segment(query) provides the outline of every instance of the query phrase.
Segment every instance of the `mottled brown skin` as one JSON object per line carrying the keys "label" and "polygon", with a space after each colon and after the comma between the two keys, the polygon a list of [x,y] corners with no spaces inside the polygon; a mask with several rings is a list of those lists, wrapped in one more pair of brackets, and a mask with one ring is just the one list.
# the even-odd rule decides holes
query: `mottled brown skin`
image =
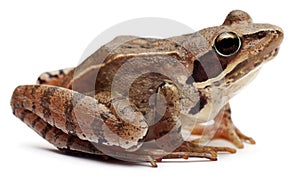
{"label": "mottled brown skin", "polygon": [[[198,157],[216,160],[218,151],[234,153],[234,149],[226,147],[216,147],[200,146],[197,140],[191,141],[184,140],[181,136],[181,129],[182,119],[180,113],[180,103],[182,96],[176,85],[168,77],[155,73],[150,73],[140,76],[132,85],[129,92],[130,107],[134,110],[134,114],[130,116],[130,122],[125,119],[128,107],[124,105],[126,91],[121,91],[116,97],[111,95],[112,82],[116,74],[122,65],[133,59],[140,62],[138,67],[142,70],[148,67],[143,65],[147,61],[155,61],[151,67],[170,71],[177,74],[183,73],[175,66],[183,65],[193,81],[187,80],[185,84],[193,86],[199,91],[200,100],[199,107],[189,112],[196,117],[205,117],[210,104],[215,104],[209,91],[212,87],[216,87],[225,94],[228,100],[241,88],[250,82],[261,65],[276,55],[283,36],[282,30],[278,27],[267,24],[253,24],[249,15],[242,11],[232,11],[221,26],[207,28],[191,34],[164,39],[139,38],[131,36],[118,37],[95,52],[76,68],[45,73],[40,76],[36,85],[23,85],[16,88],[11,99],[12,112],[45,139],[61,150],[69,152],[79,152],[97,155],[112,155],[117,158],[135,161],[149,161],[152,166],[156,166],[155,160],[160,160],[164,158],[177,158]],[[203,130],[217,130],[213,138],[221,138],[226,139],[233,143],[239,148],[243,148],[243,142],[255,143],[253,139],[244,135],[232,123],[229,103],[214,113],[215,124],[207,126],[199,124],[192,130],[192,134],[197,135],[203,134]],[[242,46],[236,54],[224,57],[217,54],[213,48],[215,36],[226,31],[233,31],[241,38]],[[149,97],[155,93],[162,95],[166,100],[167,108],[161,119],[155,125],[149,125],[155,117],[145,115],[152,109],[149,105]],[[129,82],[133,70],[125,74],[126,77],[118,82],[120,87]],[[143,148],[143,142],[151,140],[157,141],[153,148]],[[160,143],[156,140],[166,135],[169,137],[166,142]],[[160,106],[160,101],[157,97],[154,104]],[[124,117],[117,114],[118,110],[125,114]],[[175,143],[176,149],[171,151]],[[136,64],[132,63],[132,69]]]}

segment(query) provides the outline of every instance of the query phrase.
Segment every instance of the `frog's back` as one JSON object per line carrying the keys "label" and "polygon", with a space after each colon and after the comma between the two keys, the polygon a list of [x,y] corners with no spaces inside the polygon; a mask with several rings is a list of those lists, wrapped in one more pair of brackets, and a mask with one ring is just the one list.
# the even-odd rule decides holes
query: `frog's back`
{"label": "frog's back", "polygon": [[[192,71],[192,54],[177,42],[175,40],[169,39],[141,38],[132,36],[118,36],[110,42],[104,45],[85,60],[66,77],[66,80],[61,83],[61,86],[68,88],[72,88],[81,92],[89,92],[93,89],[110,90],[110,84],[120,67],[131,59],[138,59],[143,60],[146,58],[155,61],[158,59],[163,59],[167,60],[171,58],[174,58],[186,67],[190,71]],[[133,66],[137,69],[144,66]]]}
{"label": "frog's back", "polygon": [[140,56],[147,56],[154,55],[158,56],[171,55],[175,55],[183,59],[183,58],[191,57],[187,55],[188,53],[185,48],[176,42],[170,39],[145,38],[143,38],[132,36],[118,36],[110,42],[104,45],[90,56],[84,62],[78,66],[77,70],[83,70],[92,66],[102,66],[106,65],[110,63],[118,63],[125,58],[128,58]]}

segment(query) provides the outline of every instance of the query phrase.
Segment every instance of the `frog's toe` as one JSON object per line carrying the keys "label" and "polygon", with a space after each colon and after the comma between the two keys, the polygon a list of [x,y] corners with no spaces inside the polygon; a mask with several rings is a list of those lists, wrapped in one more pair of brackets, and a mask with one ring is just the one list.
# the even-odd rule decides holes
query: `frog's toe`
{"label": "frog's toe", "polygon": [[235,131],[240,140],[247,143],[251,144],[255,144],[256,143],[254,139],[251,137],[249,137],[243,134],[239,129],[235,127]]}
{"label": "frog's toe", "polygon": [[255,143],[254,139],[243,134],[233,123],[230,117],[224,117],[221,122],[215,135],[214,134],[214,139],[224,139],[231,142],[232,143],[238,148],[243,148],[244,146],[244,142],[252,144],[256,144]]}
{"label": "frog's toe", "polygon": [[[211,127],[217,127],[217,130],[213,138],[214,139],[223,139],[228,141],[232,143],[238,148],[242,148],[244,147],[244,143],[254,144],[256,143],[254,139],[243,134],[233,123],[230,117],[224,117],[220,123],[213,126]],[[192,134],[197,135],[201,135],[203,132],[203,130],[211,126],[204,126],[201,125],[197,126],[193,129]]]}
{"label": "frog's toe", "polygon": [[[205,146],[201,146],[192,142],[186,141],[183,144],[171,153],[163,157],[164,159],[177,158],[181,158],[188,159],[189,157],[204,158],[214,161],[216,161],[217,160],[218,152],[222,152],[235,153],[236,151],[235,149],[227,147],[221,147]],[[157,160],[160,161],[162,160]]]}

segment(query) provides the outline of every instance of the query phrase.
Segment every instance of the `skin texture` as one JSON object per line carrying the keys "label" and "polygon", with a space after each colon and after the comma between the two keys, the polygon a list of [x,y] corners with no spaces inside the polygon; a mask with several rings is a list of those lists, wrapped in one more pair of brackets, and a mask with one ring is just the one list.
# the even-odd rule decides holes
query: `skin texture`
{"label": "skin texture", "polygon": [[[197,157],[217,160],[217,151],[234,153],[235,149],[224,147],[203,146],[201,139],[187,140],[181,134],[187,122],[195,121],[195,125],[189,129],[193,135],[200,136],[209,133],[212,139],[222,138],[231,142],[239,148],[243,148],[243,142],[256,143],[253,139],[244,135],[240,130],[235,127],[231,119],[231,111],[228,101],[239,90],[250,82],[262,65],[276,55],[280,44],[283,38],[283,32],[279,27],[267,24],[255,24],[247,13],[238,10],[230,12],[221,26],[207,28],[194,33],[165,39],[142,38],[131,36],[120,36],[103,46],[75,68],[43,73],[39,78],[36,85],[22,85],[16,88],[12,96],[11,103],[13,113],[31,128],[52,144],[61,150],[71,153],[83,153],[95,155],[110,156],[131,161],[149,161],[154,168],[159,160],[169,158],[178,158]],[[215,40],[222,32],[234,32],[241,43],[234,53],[226,56],[216,52]],[[210,125],[202,125],[211,116],[215,122]],[[213,91],[220,96],[224,104],[214,98]],[[121,73],[122,78],[118,80],[119,73],[126,64],[128,68]],[[193,92],[198,94],[196,98],[188,97]],[[129,91],[123,87],[131,83]],[[165,71],[169,71],[174,78],[170,77]],[[153,144],[146,147],[145,142]],[[150,69],[153,71],[141,73]]]}

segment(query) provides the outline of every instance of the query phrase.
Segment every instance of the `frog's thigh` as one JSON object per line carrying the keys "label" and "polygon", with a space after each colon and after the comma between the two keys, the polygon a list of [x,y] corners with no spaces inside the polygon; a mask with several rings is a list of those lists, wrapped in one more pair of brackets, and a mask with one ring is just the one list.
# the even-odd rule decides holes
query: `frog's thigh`
{"label": "frog's thigh", "polygon": [[[119,146],[123,148],[128,148],[137,145],[139,140],[144,138],[147,133],[148,128],[141,115],[137,115],[132,121],[140,124],[132,124],[115,116],[107,107],[91,97],[82,94],[75,91],[60,87],[45,85],[24,85],[16,88],[11,99],[11,104],[13,111],[19,110],[29,111],[38,116],[47,123],[54,127],[55,127],[67,134],[75,136],[81,139],[96,143],[101,143],[104,141],[113,145]],[[105,129],[114,133],[110,135],[105,133]],[[117,138],[124,138],[124,143]]]}
{"label": "frog's thigh", "polygon": [[37,80],[37,84],[44,84],[53,85],[57,86],[60,80],[61,79],[65,77],[70,71],[74,69],[75,68],[66,68],[64,69],[53,71],[43,73],[39,76]]}
{"label": "frog's thigh", "polygon": [[[95,133],[91,127],[91,123],[95,121],[94,115],[90,115],[86,113],[93,113],[96,107],[98,112],[106,113],[110,111],[105,106],[98,104],[96,100],[92,98],[68,89],[63,88],[54,86],[46,85],[24,85],[16,88],[13,94],[11,101],[11,105],[15,114],[17,110],[23,110],[27,112],[30,112],[36,115],[45,122],[69,135],[75,135],[82,139],[93,141],[98,141],[94,138]],[[81,124],[81,118],[84,118],[84,122],[85,124]],[[104,121],[100,119],[96,120],[97,122],[101,123]],[[46,129],[45,134],[48,133]],[[82,128],[85,132],[83,133]]]}

